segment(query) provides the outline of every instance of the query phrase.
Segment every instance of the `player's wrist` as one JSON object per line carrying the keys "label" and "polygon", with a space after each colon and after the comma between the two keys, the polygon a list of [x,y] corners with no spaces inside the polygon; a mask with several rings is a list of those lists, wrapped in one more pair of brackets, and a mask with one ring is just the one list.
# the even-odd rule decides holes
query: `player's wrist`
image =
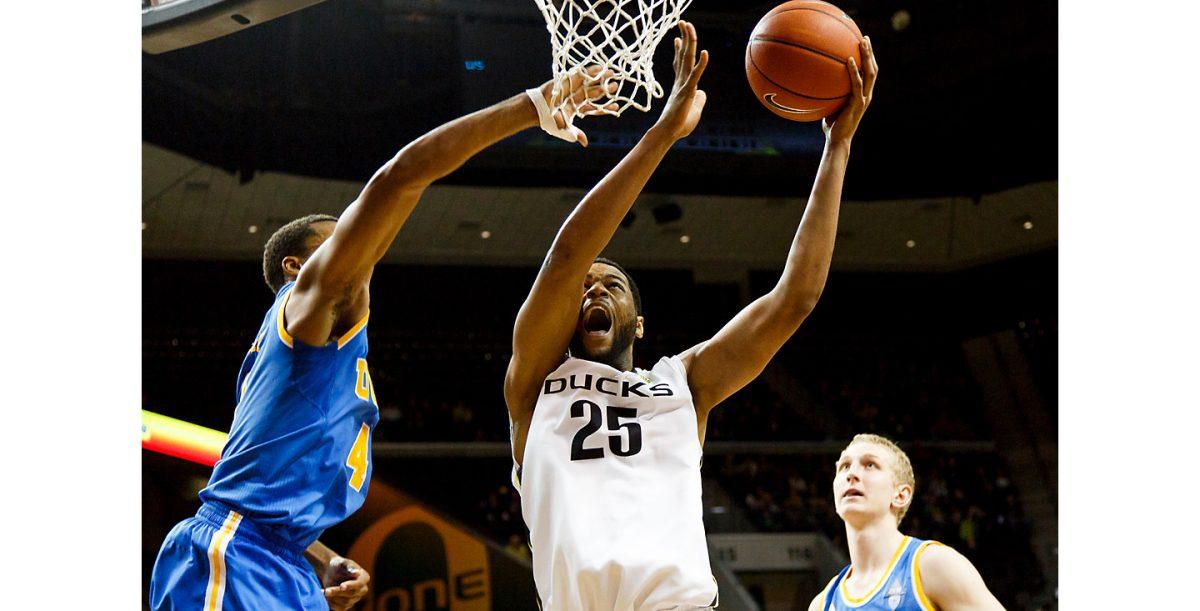
{"label": "player's wrist", "polygon": [[825,150],[826,155],[848,155],[851,149],[852,135],[848,136],[836,136],[830,135],[827,139]]}
{"label": "player's wrist", "polygon": [[665,142],[669,145],[683,138],[684,134],[678,129],[660,120],[654,123],[643,138],[644,141],[653,142]]}
{"label": "player's wrist", "polygon": [[327,566],[340,556],[331,549],[318,541],[315,541],[304,550],[304,556],[309,562],[315,566]]}
{"label": "player's wrist", "polygon": [[533,101],[526,92],[521,92],[513,96],[505,103],[508,110],[512,112],[518,117],[522,129],[539,126],[539,117],[538,110]]}

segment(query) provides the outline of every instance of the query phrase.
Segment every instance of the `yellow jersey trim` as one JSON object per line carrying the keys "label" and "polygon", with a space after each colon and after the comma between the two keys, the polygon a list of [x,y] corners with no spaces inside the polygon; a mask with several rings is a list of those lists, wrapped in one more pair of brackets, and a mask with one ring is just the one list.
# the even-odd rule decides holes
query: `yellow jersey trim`
{"label": "yellow jersey trim", "polygon": [[[286,329],[285,320],[285,309],[291,294],[294,287],[287,290],[282,299],[277,315],[277,330],[281,341],[290,348],[294,348],[294,339]],[[337,348],[340,349],[347,343],[353,339],[366,326],[370,314],[369,310],[361,320],[338,339]]]}
{"label": "yellow jersey trim", "polygon": [[284,317],[286,306],[294,287],[288,289],[281,302],[277,314],[277,330],[281,341],[291,349],[293,346],[293,339],[286,329]]}
{"label": "yellow jersey trim", "polygon": [[370,313],[369,310],[358,323],[338,339],[337,346],[339,350],[347,343],[353,339],[366,325],[368,321]]}
{"label": "yellow jersey trim", "polygon": [[911,540],[911,536],[905,536],[901,543],[894,553],[885,571],[878,581],[867,593],[860,597],[856,598],[850,595],[846,586],[846,583],[853,570],[853,566],[842,581],[839,590],[844,602],[852,606],[859,606],[868,601],[879,591],[889,578],[900,556],[909,544]]}
{"label": "yellow jersey trim", "polygon": [[922,608],[927,611],[936,611],[936,607],[930,600],[924,591],[920,573],[919,562],[921,555],[929,545],[943,545],[939,542],[930,540],[922,543],[914,555],[912,562],[912,571],[914,591]]}

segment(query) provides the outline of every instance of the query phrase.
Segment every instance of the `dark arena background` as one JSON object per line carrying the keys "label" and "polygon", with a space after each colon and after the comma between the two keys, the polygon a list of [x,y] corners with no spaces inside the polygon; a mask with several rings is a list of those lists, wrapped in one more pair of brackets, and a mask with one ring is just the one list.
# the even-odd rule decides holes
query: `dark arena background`
{"label": "dark arena background", "polygon": [[[856,137],[848,171],[832,272],[817,309],[758,379],[717,408],[710,419],[703,466],[705,522],[723,610],[801,610],[847,560],[843,526],[832,506],[833,461],[854,433],[873,432],[897,439],[912,457],[918,485],[904,532],[951,545],[971,559],[1006,609],[1057,609],[1057,238],[1056,7],[1034,1],[844,0],[838,3],[872,39],[881,67],[876,95]],[[550,38],[533,0],[330,0],[276,4],[297,10],[176,51],[153,48],[149,23],[143,56],[143,409],[225,432],[232,422],[235,375],[272,297],[261,278],[262,243],[285,222],[311,212],[339,214],[383,162],[420,133],[550,78]],[[585,150],[530,129],[492,147],[428,191],[373,277],[370,363],[382,417],[373,441],[374,476],[364,508],[322,538],[372,571],[372,595],[357,608],[380,610],[536,609],[526,530],[511,482],[507,416],[501,392],[515,315],[564,216],[658,116],[661,98],[650,112],[581,120],[593,144]],[[695,0],[685,14],[713,59],[701,85],[710,98],[697,131],[673,148],[605,253],[628,267],[642,289],[647,333],[635,352],[639,367],[712,336],[733,314],[774,285],[805,205],[824,140],[818,124],[779,120],[760,105],[746,83],[742,59],[749,32],[774,3]],[[154,452],[143,451],[142,547],[146,584],[159,546],[173,524],[195,512],[211,468]],[[657,80],[670,88],[670,41],[656,55]],[[252,14],[254,2],[210,2],[210,9]],[[145,17],[171,4],[142,2]]]}

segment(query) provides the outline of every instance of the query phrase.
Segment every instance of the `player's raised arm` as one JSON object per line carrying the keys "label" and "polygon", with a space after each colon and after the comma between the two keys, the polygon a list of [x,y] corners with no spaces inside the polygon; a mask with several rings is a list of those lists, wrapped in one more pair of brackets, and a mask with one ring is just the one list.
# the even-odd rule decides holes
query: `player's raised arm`
{"label": "player's raised arm", "polygon": [[852,86],[850,101],[831,124],[827,119],[823,125],[827,139],[822,158],[808,203],[789,252],[781,278],[772,290],[743,309],[712,338],[691,348],[680,355],[688,370],[688,379],[697,410],[704,413],[754,379],[813,309],[823,290],[830,266],[837,226],[843,181],[850,151],[851,141],[863,114],[870,102],[878,70],[869,39],[865,38],[861,43],[865,67],[861,75],[852,58],[848,62]]}
{"label": "player's raised arm", "polygon": [[[523,439],[519,428],[530,413],[542,381],[561,363],[575,328],[581,302],[583,280],[593,261],[607,244],[648,180],[671,146],[693,130],[702,112],[706,96],[696,88],[708,62],[707,51],[697,52],[698,43],[694,26],[680,21],[680,37],[675,40],[675,83],[660,118],[623,160],[586,195],[564,222],[545,259],[529,295],[519,311],[514,327],[513,354],[505,379],[505,399],[517,430],[513,433]],[[519,460],[523,444],[516,444]]]}
{"label": "player's raised arm", "polygon": [[[426,188],[432,183],[452,172],[481,150],[508,136],[540,123],[534,103],[524,92],[508,99],[440,126],[408,144],[374,174],[358,197],[341,215],[330,237],[305,261],[284,261],[298,282],[287,304],[285,314],[289,333],[307,344],[320,345],[360,320],[367,308],[366,289],[373,267],[384,255]],[[599,82],[591,79],[574,78],[562,93],[554,89],[552,81],[542,85],[541,90],[547,98],[558,95],[576,95]],[[555,118],[561,128],[563,124],[560,113]]]}
{"label": "player's raised arm", "polygon": [[1003,611],[1004,608],[987,587],[978,571],[969,560],[952,548],[942,545],[930,545],[917,559],[924,593],[937,609],[945,611]]}

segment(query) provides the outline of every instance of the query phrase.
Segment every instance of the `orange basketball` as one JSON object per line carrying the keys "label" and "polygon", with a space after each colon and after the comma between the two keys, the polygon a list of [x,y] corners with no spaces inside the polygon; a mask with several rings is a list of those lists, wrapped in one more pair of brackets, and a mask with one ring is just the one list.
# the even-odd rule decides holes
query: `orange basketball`
{"label": "orange basketball", "polygon": [[745,63],[748,81],[760,102],[775,114],[793,121],[815,121],[834,113],[846,103],[851,92],[851,80],[846,68],[847,59],[852,56],[861,70],[862,62],[859,44],[862,34],[853,20],[840,9],[828,3],[814,0],[793,0],[779,5],[764,16],[754,29],[747,47]]}

